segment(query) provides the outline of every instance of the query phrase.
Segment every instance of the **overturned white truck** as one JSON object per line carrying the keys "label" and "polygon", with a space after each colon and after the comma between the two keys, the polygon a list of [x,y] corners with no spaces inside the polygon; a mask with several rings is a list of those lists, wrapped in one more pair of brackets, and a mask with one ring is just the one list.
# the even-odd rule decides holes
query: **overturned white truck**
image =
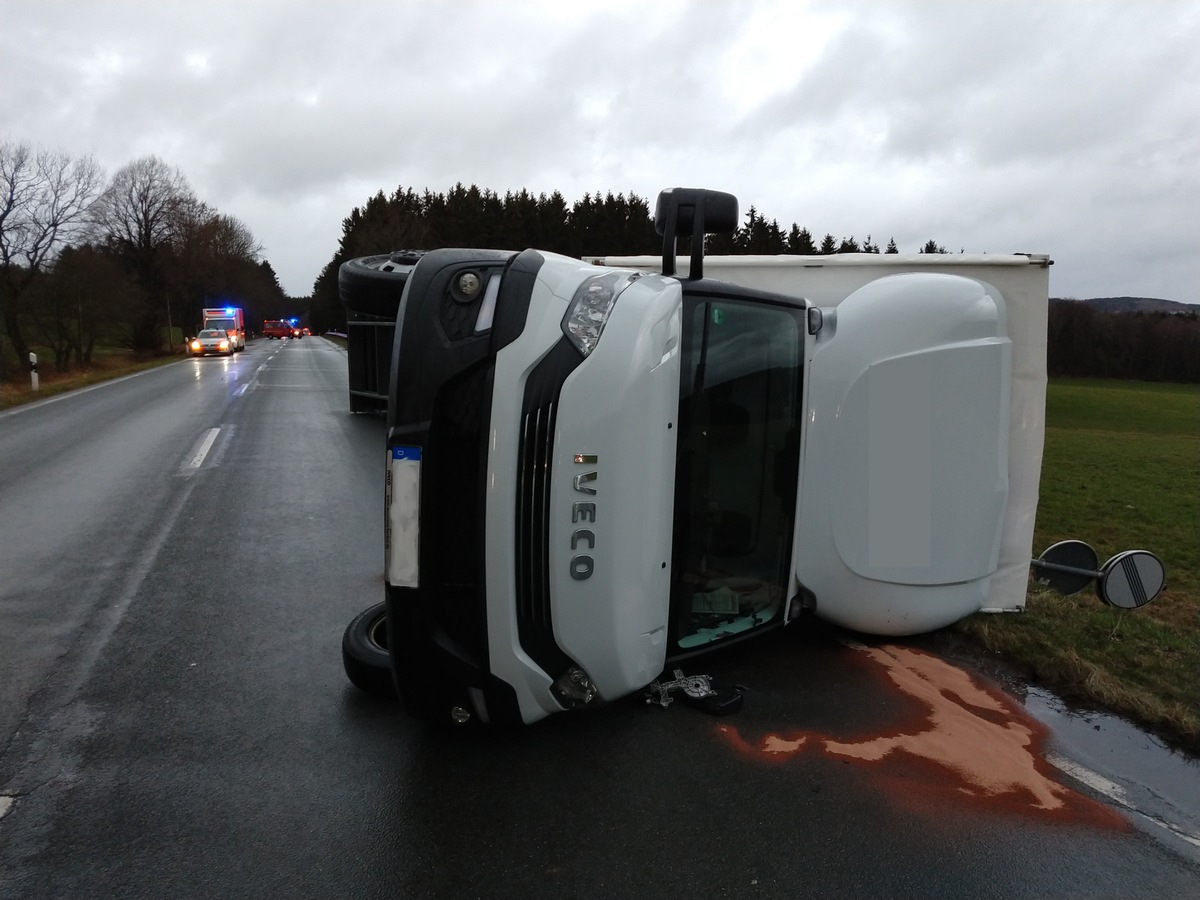
{"label": "overturned white truck", "polygon": [[[416,256],[364,258],[344,265],[339,277],[344,301],[390,284],[399,297],[387,408],[386,605],[351,623],[343,647],[349,677],[364,687],[394,684],[412,713],[445,721],[524,722],[636,693],[680,661],[810,615],[872,635],[904,635],[936,629],[975,612],[1021,610],[1025,601],[1043,441],[1049,258],[1037,255],[873,255],[703,258],[703,236],[737,226],[737,198],[713,190],[671,189],[659,195],[654,222],[664,241],[663,257],[570,259],[550,253],[442,249]],[[690,258],[675,260],[679,238],[690,238]]]}

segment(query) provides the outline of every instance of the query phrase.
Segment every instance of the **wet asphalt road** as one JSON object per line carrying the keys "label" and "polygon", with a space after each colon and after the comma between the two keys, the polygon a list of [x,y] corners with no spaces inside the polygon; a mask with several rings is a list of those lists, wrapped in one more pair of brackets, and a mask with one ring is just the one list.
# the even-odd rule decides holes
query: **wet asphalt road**
{"label": "wet asphalt road", "polygon": [[663,710],[631,698],[590,714],[556,716],[534,727],[505,732],[448,732],[415,724],[393,704],[364,697],[348,685],[341,670],[340,634],[351,616],[381,597],[383,429],[380,419],[347,413],[345,354],[321,338],[257,343],[234,359],[193,360],[0,418],[0,897],[798,897],[1187,897],[1199,893],[1200,846],[1148,820],[1049,763],[1069,751],[1000,688],[961,659],[949,664],[926,643],[861,645],[818,627],[799,627],[706,661],[702,670],[749,687],[744,710],[719,720],[678,704]]}

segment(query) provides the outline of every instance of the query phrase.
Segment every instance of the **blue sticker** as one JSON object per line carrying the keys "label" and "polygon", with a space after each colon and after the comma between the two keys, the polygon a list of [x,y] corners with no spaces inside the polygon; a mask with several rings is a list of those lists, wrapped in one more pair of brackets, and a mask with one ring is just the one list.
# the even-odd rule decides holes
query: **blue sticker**
{"label": "blue sticker", "polygon": [[409,446],[396,446],[392,448],[392,460],[411,460],[418,461],[421,459],[422,451],[421,447]]}

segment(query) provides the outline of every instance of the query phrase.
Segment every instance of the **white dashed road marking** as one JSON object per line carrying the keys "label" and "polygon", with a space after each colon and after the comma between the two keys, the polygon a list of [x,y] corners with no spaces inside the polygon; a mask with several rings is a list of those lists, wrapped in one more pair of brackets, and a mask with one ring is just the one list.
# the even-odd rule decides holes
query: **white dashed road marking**
{"label": "white dashed road marking", "polygon": [[220,431],[220,427],[209,429],[201,441],[196,451],[188,463],[186,467],[193,469],[199,468],[203,463],[214,443]]}

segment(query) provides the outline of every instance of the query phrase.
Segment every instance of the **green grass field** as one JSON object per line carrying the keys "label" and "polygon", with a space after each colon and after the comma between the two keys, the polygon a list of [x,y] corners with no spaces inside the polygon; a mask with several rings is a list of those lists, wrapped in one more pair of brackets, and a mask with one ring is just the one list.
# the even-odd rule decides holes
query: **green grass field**
{"label": "green grass field", "polygon": [[974,616],[957,627],[1062,694],[1128,716],[1189,750],[1200,750],[1200,386],[1056,378],[1048,387],[1046,436],[1034,552],[1066,538],[1084,539],[1096,549],[1101,564],[1114,554],[1125,549],[1147,549],[1159,556],[1166,569],[1166,588],[1157,601],[1136,611],[1121,611],[1102,605],[1091,588],[1067,598],[1032,586],[1025,616]]}

